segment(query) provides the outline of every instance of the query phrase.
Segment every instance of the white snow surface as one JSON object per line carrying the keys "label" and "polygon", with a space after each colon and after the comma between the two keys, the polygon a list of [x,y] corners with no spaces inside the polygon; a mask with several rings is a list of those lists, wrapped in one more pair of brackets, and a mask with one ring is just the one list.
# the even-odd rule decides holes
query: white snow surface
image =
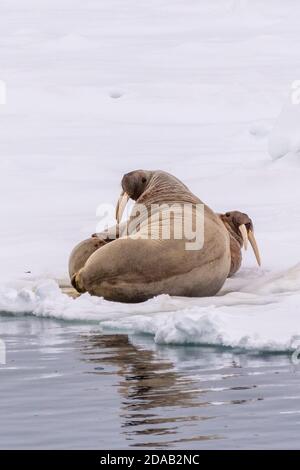
{"label": "white snow surface", "polygon": [[[100,323],[102,327],[152,334],[156,342],[210,344],[264,350],[290,350],[300,330],[300,175],[299,137],[300,106],[290,103],[292,81],[300,79],[300,37],[299,26],[300,4],[294,1],[183,0],[125,0],[42,0],[1,0],[0,29],[0,79],[7,84],[7,103],[0,106],[0,212],[1,228],[0,259],[0,311]],[[75,300],[61,293],[55,280],[66,278],[69,253],[75,244],[95,231],[98,223],[96,209],[100,203],[114,203],[119,195],[121,174],[137,168],[166,170],[180,178],[215,211],[240,210],[249,214],[254,222],[264,268],[259,270],[250,251],[245,254],[241,271],[227,282],[218,296],[204,299],[186,299],[161,296],[139,305],[115,304],[86,294]]]}

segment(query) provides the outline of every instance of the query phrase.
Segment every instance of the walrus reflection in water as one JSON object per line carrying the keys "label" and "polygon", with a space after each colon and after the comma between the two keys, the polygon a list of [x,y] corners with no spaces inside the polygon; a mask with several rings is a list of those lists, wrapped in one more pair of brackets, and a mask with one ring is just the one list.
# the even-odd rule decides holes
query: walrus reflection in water
{"label": "walrus reflection in water", "polygon": [[[116,373],[119,378],[119,391],[123,399],[124,412],[141,410],[145,411],[152,408],[174,406],[198,406],[207,402],[198,400],[194,404],[194,399],[199,398],[199,392],[193,393],[193,380],[188,378],[183,379],[180,374],[175,370],[174,365],[170,360],[159,356],[154,352],[143,347],[136,347],[125,334],[92,334],[86,336],[82,335],[81,351],[84,361],[97,365],[113,365],[117,367]],[[94,373],[98,374],[106,373],[95,369]]]}
{"label": "walrus reflection in water", "polygon": [[[125,302],[141,302],[160,294],[194,297],[209,296],[215,295],[222,287],[227,277],[235,272],[241,264],[241,245],[246,246],[248,237],[259,260],[259,255],[254,236],[252,221],[244,214],[233,211],[227,219],[215,213],[197,197],[179,180],[166,172],[137,170],[126,174],[122,180],[122,192],[116,210],[117,225],[80,243],[72,251],[69,264],[69,272],[73,287],[80,293],[87,292],[109,300]],[[193,220],[200,205],[203,209],[202,238],[203,243],[198,249],[186,249],[190,240],[182,229],[182,218],[174,214],[173,208],[191,207],[190,216]],[[130,197],[136,202],[128,222],[120,223],[127,202]],[[162,235],[165,223],[171,220],[169,236],[166,240]],[[247,218],[238,226],[239,214]],[[150,210],[156,206],[155,218]],[[182,233],[181,238],[177,238],[178,230]],[[151,233],[150,237],[144,236]]]}

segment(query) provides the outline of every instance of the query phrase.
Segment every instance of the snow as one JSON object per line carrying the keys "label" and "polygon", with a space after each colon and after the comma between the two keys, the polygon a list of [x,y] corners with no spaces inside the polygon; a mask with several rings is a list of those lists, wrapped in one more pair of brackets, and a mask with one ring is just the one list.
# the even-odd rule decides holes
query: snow
{"label": "snow", "polygon": [[[7,103],[0,105],[0,155],[1,227],[0,310],[17,314],[27,313],[69,320],[99,322],[103,328],[127,329],[152,334],[156,342],[175,343],[204,343],[271,350],[287,350],[300,332],[299,312],[300,298],[300,186],[299,131],[300,105],[292,103],[292,83],[300,78],[299,50],[300,38],[298,22],[300,7],[295,1],[242,1],[150,0],[147,4],[134,0],[87,0],[84,5],[78,0],[2,0],[0,23],[0,80],[6,83]],[[242,269],[234,279],[228,280],[219,296],[208,299],[173,299],[163,296],[137,306],[114,304],[85,295],[75,301],[61,293],[54,280],[66,278],[68,255],[77,242],[95,232],[99,221],[95,213],[100,203],[115,203],[119,194],[121,174],[137,168],[166,170],[176,175],[217,212],[237,209],[248,213],[253,220],[264,266],[260,271],[250,250],[245,254]]]}
{"label": "snow", "polygon": [[276,160],[280,158],[286,157],[286,160],[295,161],[298,165],[300,161],[300,135],[299,131],[300,127],[300,81],[295,81],[295,87],[292,83],[291,93],[283,108],[281,113],[276,121],[269,138],[269,152],[273,160]]}

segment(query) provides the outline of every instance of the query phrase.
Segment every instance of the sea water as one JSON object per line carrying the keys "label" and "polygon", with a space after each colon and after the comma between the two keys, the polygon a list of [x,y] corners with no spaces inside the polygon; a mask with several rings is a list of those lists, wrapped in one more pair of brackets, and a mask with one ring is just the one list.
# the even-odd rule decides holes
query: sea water
{"label": "sea water", "polygon": [[259,448],[299,448],[300,416],[300,367],[292,363],[290,353],[249,352],[221,346],[169,345],[155,344],[151,336],[102,331],[97,325],[23,315],[17,317],[2,312],[0,320],[0,336],[6,345],[6,365],[0,365],[0,448],[75,449],[185,449],[221,448],[228,449]]}

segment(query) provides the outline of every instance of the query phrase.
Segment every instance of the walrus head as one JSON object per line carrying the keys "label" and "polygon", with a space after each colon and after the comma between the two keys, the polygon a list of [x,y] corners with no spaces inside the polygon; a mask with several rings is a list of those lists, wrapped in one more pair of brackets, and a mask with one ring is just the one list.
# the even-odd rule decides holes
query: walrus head
{"label": "walrus head", "polygon": [[138,170],[127,173],[123,176],[121,184],[122,186],[123,192],[127,194],[132,200],[137,201],[144,192],[151,181],[154,173],[151,171]]}
{"label": "walrus head", "polygon": [[245,250],[247,249],[249,240],[255,255],[258,265],[261,266],[261,259],[259,251],[256,240],[254,234],[253,222],[248,215],[239,211],[231,211],[221,215],[221,219],[229,231],[239,243],[242,248],[244,246]]}
{"label": "walrus head", "polygon": [[144,192],[151,179],[152,173],[153,172],[141,170],[137,170],[126,174],[123,176],[121,184],[122,188],[122,191],[117,204],[116,211],[116,218],[118,225],[120,222],[123,214],[128,201],[130,199],[137,201]]}
{"label": "walrus head", "polygon": [[179,202],[195,204],[200,203],[200,200],[190,192],[188,188],[179,180],[175,177],[166,172],[162,171],[135,170],[124,175],[121,183],[122,187],[122,191],[117,204],[116,211],[116,219],[119,224],[123,214],[128,200],[131,199],[141,204],[147,205],[161,203],[181,203]]}

